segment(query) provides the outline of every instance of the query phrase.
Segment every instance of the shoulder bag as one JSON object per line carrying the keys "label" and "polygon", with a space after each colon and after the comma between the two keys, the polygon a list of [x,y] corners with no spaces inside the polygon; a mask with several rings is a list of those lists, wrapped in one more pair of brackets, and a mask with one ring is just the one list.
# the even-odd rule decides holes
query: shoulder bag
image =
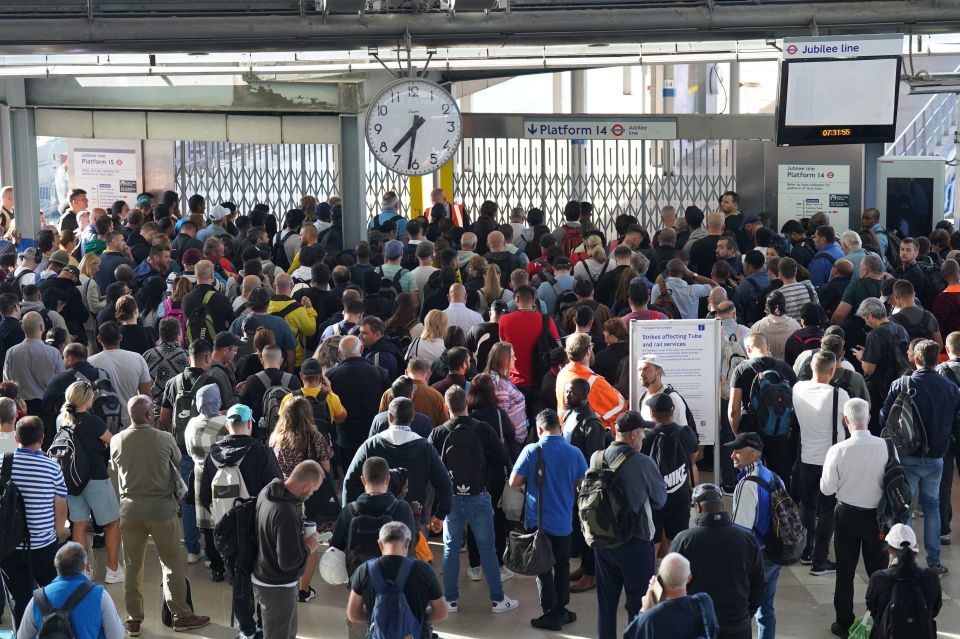
{"label": "shoulder bag", "polygon": [[537,508],[538,512],[538,528],[531,533],[527,533],[520,530],[510,531],[503,559],[507,568],[519,574],[530,576],[537,576],[550,572],[554,566],[554,555],[550,541],[543,529],[543,491],[545,472],[545,464],[542,452],[542,447],[538,446],[535,479],[539,491]]}

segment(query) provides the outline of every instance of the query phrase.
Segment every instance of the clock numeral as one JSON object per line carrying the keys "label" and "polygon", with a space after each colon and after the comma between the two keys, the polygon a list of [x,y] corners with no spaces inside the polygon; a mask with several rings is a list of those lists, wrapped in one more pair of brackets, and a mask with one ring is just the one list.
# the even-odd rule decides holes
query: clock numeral
{"label": "clock numeral", "polygon": [[413,170],[419,170],[420,166],[417,160],[413,159],[409,167]]}
{"label": "clock numeral", "polygon": [[436,153],[431,153],[430,160],[431,165],[436,165],[438,161],[438,157]]}
{"label": "clock numeral", "polygon": [[447,121],[447,131],[450,132],[454,132],[455,130],[455,122],[453,121]]}
{"label": "clock numeral", "polygon": [[383,116],[389,115],[388,114],[388,107],[385,105],[379,105],[378,108],[378,115]]}
{"label": "clock numeral", "polygon": [[395,159],[394,164],[394,166],[397,166],[401,157],[401,155],[399,154],[394,154]]}
{"label": "clock numeral", "polygon": [[443,115],[449,114],[450,110],[450,105],[445,103],[441,105],[441,110]]}
{"label": "clock numeral", "polygon": [[443,149],[448,149],[449,147],[450,141],[449,139],[445,141],[443,145]]}
{"label": "clock numeral", "polygon": [[384,153],[387,152],[388,148],[386,143],[384,142],[382,142],[380,146],[380,152]]}
{"label": "clock numeral", "polygon": [[398,102],[399,104],[400,99],[400,95],[398,91],[391,91],[391,97],[390,102]]}
{"label": "clock numeral", "polygon": [[431,102],[434,101],[434,93],[432,90],[430,93],[430,98]]}
{"label": "clock numeral", "polygon": [[412,98],[419,98],[419,87],[415,85],[410,85],[408,88],[408,96]]}
{"label": "clock numeral", "polygon": [[378,134],[382,132],[382,125],[378,123],[374,125],[374,131]]}

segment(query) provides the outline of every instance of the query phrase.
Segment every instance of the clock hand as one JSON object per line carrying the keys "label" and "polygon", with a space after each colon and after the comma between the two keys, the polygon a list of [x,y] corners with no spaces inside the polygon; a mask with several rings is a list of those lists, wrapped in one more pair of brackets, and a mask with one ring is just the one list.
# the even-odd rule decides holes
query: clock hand
{"label": "clock hand", "polygon": [[413,134],[410,139],[409,151],[408,156],[408,170],[412,170],[413,158],[416,141],[416,130],[414,130]]}
{"label": "clock hand", "polygon": [[412,137],[415,136],[416,131],[427,121],[419,115],[414,115],[413,124],[409,130],[404,134],[391,150],[395,153]]}

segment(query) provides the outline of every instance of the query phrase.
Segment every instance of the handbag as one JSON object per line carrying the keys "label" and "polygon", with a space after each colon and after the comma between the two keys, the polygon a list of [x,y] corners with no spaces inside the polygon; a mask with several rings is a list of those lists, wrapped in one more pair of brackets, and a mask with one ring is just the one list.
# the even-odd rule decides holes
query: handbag
{"label": "handbag", "polygon": [[[513,487],[509,485],[509,481],[505,481],[504,488],[498,506],[501,510],[508,521],[517,522],[521,521],[525,496],[524,490],[518,487]],[[499,408],[497,411],[499,434],[504,447],[509,451],[509,448],[503,434],[502,421],[502,417]],[[508,479],[511,471],[505,470]]]}
{"label": "handbag", "polygon": [[178,502],[183,500],[187,496],[189,488],[182,478],[178,468],[171,459],[169,462],[169,467],[171,475],[170,483],[173,495]]}
{"label": "handbag", "polygon": [[[319,489],[308,498],[304,504],[304,514],[307,519],[319,522],[331,522],[336,520],[341,510],[341,506],[335,486],[335,482],[330,475],[326,475]],[[317,460],[317,453],[314,441],[310,436],[308,454],[305,459]]]}
{"label": "handbag", "polygon": [[554,557],[551,542],[542,528],[543,487],[545,472],[545,464],[542,452],[542,447],[537,447],[537,464],[535,478],[539,493],[538,500],[538,528],[529,534],[522,531],[510,531],[503,560],[508,569],[520,574],[530,576],[536,576],[551,572],[554,566]]}

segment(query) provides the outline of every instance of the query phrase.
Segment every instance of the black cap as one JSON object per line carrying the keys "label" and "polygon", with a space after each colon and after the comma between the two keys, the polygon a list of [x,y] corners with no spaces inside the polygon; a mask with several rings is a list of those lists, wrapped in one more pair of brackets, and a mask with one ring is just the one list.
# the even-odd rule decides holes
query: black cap
{"label": "black cap", "polygon": [[763,443],[759,435],[753,432],[742,432],[732,441],[724,444],[725,447],[733,450],[737,450],[750,447],[758,451],[763,451]]}
{"label": "black cap", "polygon": [[643,420],[639,413],[636,411],[626,411],[619,416],[616,421],[616,427],[618,432],[628,432],[649,427],[650,424]]}
{"label": "black cap", "polygon": [[796,219],[792,219],[784,223],[781,229],[781,233],[785,234],[790,233],[804,233],[803,227],[801,223]]}
{"label": "black cap", "polygon": [[241,342],[240,338],[228,331],[222,331],[216,335],[214,342],[214,348],[216,349],[240,346]]}
{"label": "black cap", "polygon": [[491,306],[491,310],[499,314],[505,314],[509,312],[509,307],[506,301],[500,300],[496,300]]}
{"label": "black cap", "polygon": [[670,398],[668,393],[661,392],[653,395],[646,399],[644,403],[654,414],[661,413],[669,413],[673,411],[675,406],[673,400]]}
{"label": "black cap", "polygon": [[694,504],[706,502],[722,502],[723,498],[721,489],[713,483],[704,483],[696,486],[692,493],[691,503]]}
{"label": "black cap", "polygon": [[319,361],[314,358],[309,358],[304,360],[301,366],[301,375],[313,377],[322,375],[323,370]]}
{"label": "black cap", "polygon": [[555,258],[552,263],[553,268],[556,269],[560,268],[565,270],[571,268],[571,262],[566,256],[560,255]]}

